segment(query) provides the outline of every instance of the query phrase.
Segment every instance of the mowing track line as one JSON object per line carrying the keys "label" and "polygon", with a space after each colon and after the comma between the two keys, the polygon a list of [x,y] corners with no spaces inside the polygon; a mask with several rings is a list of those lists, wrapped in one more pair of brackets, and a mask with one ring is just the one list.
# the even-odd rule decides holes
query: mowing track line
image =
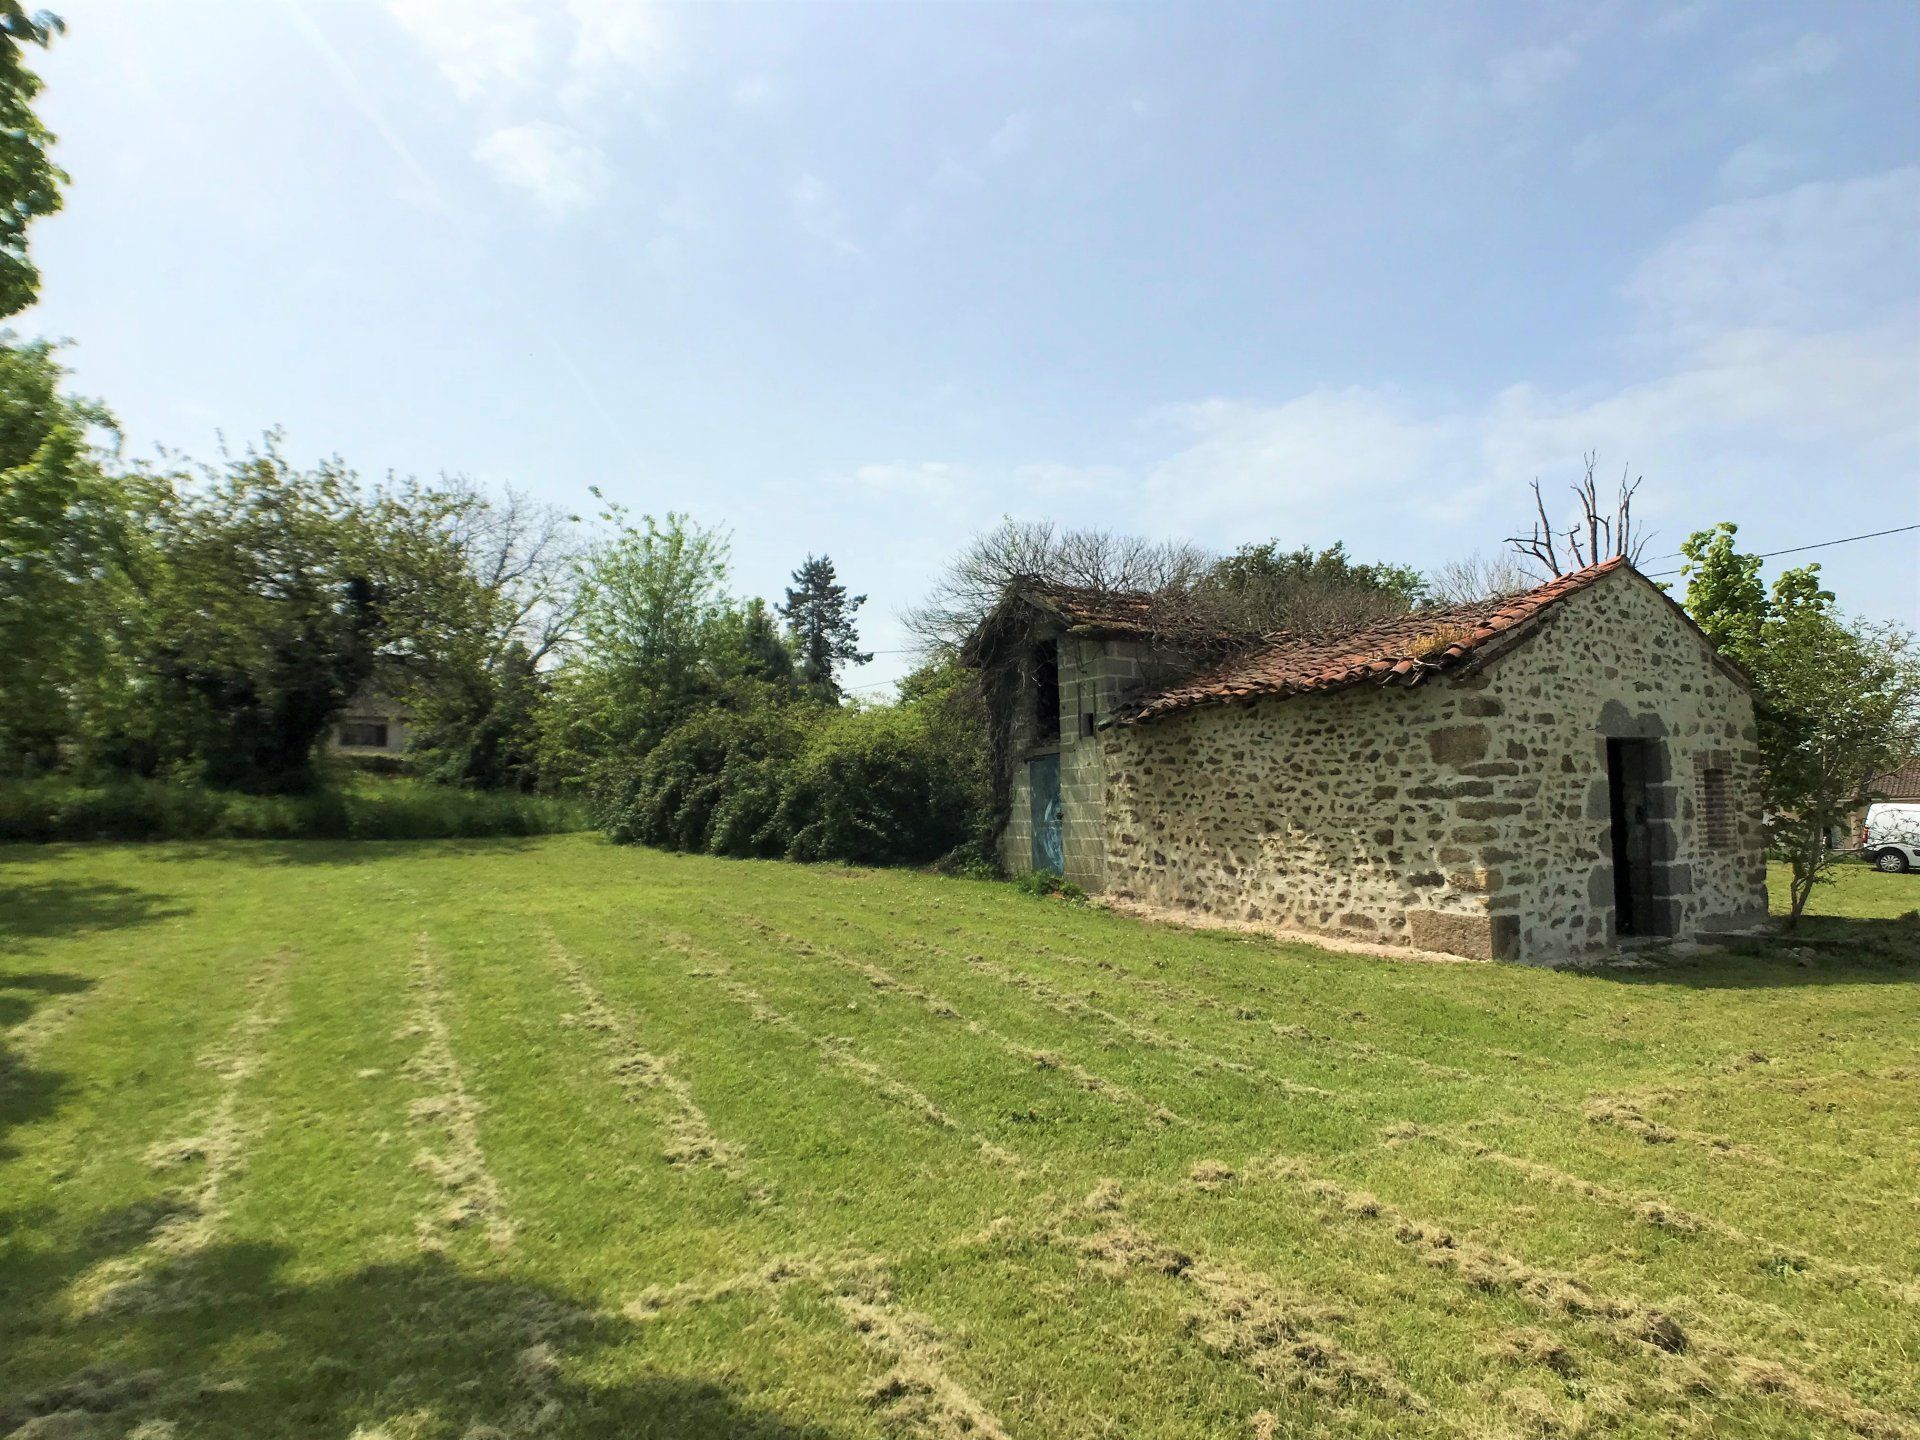
{"label": "mowing track line", "polygon": [[980,1133],[965,1131],[956,1118],[918,1089],[890,1074],[880,1065],[856,1053],[844,1037],[815,1035],[791,1016],[771,1005],[759,992],[733,977],[727,958],[680,931],[662,931],[661,942],[710,968],[690,971],[691,976],[710,980],[757,1021],[807,1042],[827,1064],[872,1089],[935,1128],[965,1134],[985,1158],[1018,1174],[1027,1169],[1021,1158]]}
{"label": "mowing track line", "polygon": [[1473,1290],[1512,1295],[1548,1315],[1564,1316],[1589,1325],[1618,1340],[1634,1341],[1658,1354],[1714,1372],[1716,1383],[1785,1401],[1812,1417],[1841,1425],[1868,1440],[1920,1440],[1920,1423],[1867,1406],[1848,1392],[1809,1377],[1777,1361],[1746,1353],[1693,1319],[1684,1330],[1672,1314],[1637,1297],[1599,1291],[1579,1276],[1534,1266],[1510,1254],[1461,1239],[1450,1230],[1412,1216],[1370,1196],[1316,1175],[1299,1158],[1274,1154],[1249,1163],[1242,1175],[1246,1181],[1285,1180],[1313,1199],[1329,1217],[1346,1224],[1380,1226],[1424,1264],[1446,1271]]}
{"label": "mowing track line", "polygon": [[833,963],[867,980],[877,990],[894,992],[913,1000],[935,1017],[955,1021],[968,1032],[1045,1071],[1056,1071],[1074,1078],[1080,1088],[1115,1104],[1142,1109],[1156,1124],[1185,1124],[1189,1122],[1171,1110],[1054,1052],[1029,1047],[975,1019],[966,1016],[938,994],[900,979],[884,968],[778,929],[756,916],[729,910],[728,914],[800,956],[820,954]]}
{"label": "mowing track line", "polygon": [[735,1179],[744,1179],[747,1169],[740,1146],[717,1135],[688,1082],[673,1071],[668,1060],[652,1055],[642,1045],[639,1030],[630,1015],[614,1008],[592,982],[577,959],[551,934],[548,938],[548,962],[572,990],[581,1008],[575,1022],[604,1036],[612,1053],[608,1068],[630,1102],[638,1103],[643,1089],[663,1093],[671,1100],[672,1116],[664,1123],[670,1141],[662,1153],[669,1164],[682,1168],[714,1168]]}
{"label": "mowing track line", "polygon": [[422,1249],[431,1253],[444,1252],[448,1233],[478,1224],[495,1250],[511,1248],[516,1229],[500,1187],[488,1167],[477,1126],[481,1106],[468,1091],[464,1071],[453,1048],[445,1011],[449,1000],[444,974],[428,935],[418,936],[415,958],[409,968],[409,986],[414,998],[413,1019],[395,1038],[421,1038],[421,1048],[404,1068],[407,1075],[433,1091],[409,1104],[409,1121],[423,1139],[414,1167],[431,1177],[447,1194],[447,1203],[419,1217],[415,1227]]}
{"label": "mowing track line", "polygon": [[263,1067],[266,1036],[284,1019],[288,978],[293,968],[293,953],[282,949],[246,983],[253,1001],[234,1023],[222,1043],[198,1062],[219,1076],[219,1089],[200,1134],[150,1145],[143,1158],[157,1173],[199,1162],[203,1168],[194,1184],[163,1197],[175,1208],[153,1228],[140,1250],[101,1263],[75,1281],[72,1294],[82,1312],[94,1316],[134,1312],[155,1313],[185,1309],[204,1299],[204,1289],[191,1264],[215,1242],[227,1215],[227,1190],[244,1168],[250,1135],[239,1113],[246,1085]]}

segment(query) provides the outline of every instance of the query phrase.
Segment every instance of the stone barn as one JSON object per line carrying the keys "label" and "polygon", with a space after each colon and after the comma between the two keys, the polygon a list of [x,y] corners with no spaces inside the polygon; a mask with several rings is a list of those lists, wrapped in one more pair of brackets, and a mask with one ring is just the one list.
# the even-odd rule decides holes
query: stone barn
{"label": "stone barn", "polygon": [[1091,890],[1221,918],[1465,956],[1562,964],[1624,942],[1703,938],[1760,924],[1767,914],[1753,706],[1744,674],[1724,659],[1672,599],[1619,559],[1495,601],[1417,611],[1336,636],[1168,637],[1150,597],[1017,582],[970,640],[966,657],[992,677],[987,687],[1005,812],[999,854],[1011,872],[1049,868]]}

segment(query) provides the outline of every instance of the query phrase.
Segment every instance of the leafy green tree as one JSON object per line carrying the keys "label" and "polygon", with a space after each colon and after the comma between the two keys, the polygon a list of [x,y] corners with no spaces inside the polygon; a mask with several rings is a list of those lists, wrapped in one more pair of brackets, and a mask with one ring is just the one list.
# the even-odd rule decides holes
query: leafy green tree
{"label": "leafy green tree", "polygon": [[787,589],[779,612],[786,620],[798,655],[802,681],[815,696],[828,703],[836,703],[842,698],[837,676],[841,666],[864,664],[873,658],[871,653],[859,651],[855,615],[867,597],[853,596],[838,582],[831,558],[810,556],[791,576],[795,584]]}
{"label": "leafy green tree", "polygon": [[0,335],[0,769],[15,774],[23,765],[50,766],[79,727],[90,696],[107,686],[128,522],[126,487],[105,472],[93,435],[114,423],[100,406],[60,393],[63,371],[46,342],[19,343]]}
{"label": "leafy green tree", "polygon": [[748,681],[770,687],[775,696],[790,696],[799,690],[800,674],[791,645],[776,621],[772,610],[763,599],[755,597],[733,608],[722,620],[723,647],[734,652],[737,671]]}
{"label": "leafy green tree", "polygon": [[27,230],[35,219],[58,212],[62,203],[61,188],[69,177],[51,161],[49,150],[55,140],[32,108],[42,86],[40,78],[24,63],[27,46],[45,49],[64,28],[64,21],[47,10],[30,11],[17,0],[0,0],[0,317],[13,315],[31,305],[38,295],[39,273],[28,255]]}
{"label": "leafy green tree", "polygon": [[1754,681],[1760,754],[1773,848],[1791,867],[1789,926],[1797,923],[1815,885],[1827,879],[1834,858],[1825,837],[1865,801],[1868,780],[1906,760],[1920,743],[1920,657],[1911,634],[1897,626],[1846,620],[1836,612],[1834,595],[1820,585],[1818,564],[1782,572],[1769,593],[1760,582],[1760,560],[1735,550],[1736,527],[1725,522],[1684,542],[1687,610],[1728,656],[1746,668]]}
{"label": "leafy green tree", "polygon": [[488,598],[477,589],[446,529],[452,500],[412,485],[367,492],[338,460],[297,470],[270,435],[263,446],[218,466],[160,478],[144,521],[148,541],[133,572],[145,631],[143,654],[156,683],[161,727],[152,739],[158,751],[190,762],[208,784],[274,793],[311,787],[315,747],[347,701],[383,668],[398,674],[426,662],[446,636],[482,626]]}
{"label": "leafy green tree", "polygon": [[1722,652],[1749,670],[1753,669],[1770,608],[1759,557],[1740,554],[1736,549],[1737,525],[1722,521],[1710,530],[1693,533],[1682,543],[1683,573],[1687,580],[1685,608]]}
{"label": "leafy green tree", "polygon": [[578,639],[570,661],[556,676],[542,720],[543,760],[558,780],[584,781],[603,807],[615,804],[632,765],[696,708],[725,694],[745,664],[739,608],[728,594],[729,546],[724,534],[703,528],[683,513],[632,520],[624,507],[608,503],[600,516],[606,535],[587,549],[579,565]]}
{"label": "leafy green tree", "polygon": [[1426,597],[1426,581],[1418,570],[1407,566],[1352,560],[1342,542],[1316,552],[1310,546],[1284,550],[1278,540],[1246,545],[1213,563],[1192,591],[1196,615],[1221,630],[1248,632],[1288,629],[1307,632],[1344,629],[1408,610]]}

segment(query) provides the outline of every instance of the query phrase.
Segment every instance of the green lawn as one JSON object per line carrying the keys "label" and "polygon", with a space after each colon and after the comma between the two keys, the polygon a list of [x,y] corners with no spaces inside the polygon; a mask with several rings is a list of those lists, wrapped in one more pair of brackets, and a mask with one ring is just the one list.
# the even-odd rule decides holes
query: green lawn
{"label": "green lawn", "polygon": [[1158,927],[956,879],[666,856],[572,836],[532,840],[0,848],[0,1432],[37,1436],[615,1437],[1786,1436],[1920,1435],[1920,956],[1912,949],[1920,879],[1852,871],[1815,906],[1859,915],[1802,944],[1660,969],[1578,974],[1395,962]]}

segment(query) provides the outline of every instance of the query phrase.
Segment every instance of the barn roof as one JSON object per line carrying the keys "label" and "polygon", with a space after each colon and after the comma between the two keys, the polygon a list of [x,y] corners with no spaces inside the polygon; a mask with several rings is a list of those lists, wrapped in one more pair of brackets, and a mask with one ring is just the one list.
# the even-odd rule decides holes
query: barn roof
{"label": "barn roof", "polygon": [[1069,628],[1104,634],[1145,636],[1154,632],[1158,602],[1150,593],[1109,590],[1075,586],[1034,578],[1017,581],[1014,590],[1022,598],[1056,614]]}
{"label": "barn roof", "polygon": [[978,666],[1001,645],[1026,636],[1034,611],[1051,618],[1069,632],[1093,637],[1152,638],[1204,648],[1246,639],[1202,628],[1164,597],[1150,593],[1070,585],[1025,575],[1012,581],[993,610],[981,621],[962,647],[962,662]]}
{"label": "barn roof", "polygon": [[1179,682],[1136,700],[1116,714],[1117,723],[1132,724],[1197,707],[1334,690],[1365,683],[1409,688],[1435,674],[1454,669],[1522,637],[1556,604],[1619,569],[1636,574],[1623,558],[1614,558],[1557,578],[1533,589],[1486,601],[1413,611],[1332,636],[1273,635]]}

